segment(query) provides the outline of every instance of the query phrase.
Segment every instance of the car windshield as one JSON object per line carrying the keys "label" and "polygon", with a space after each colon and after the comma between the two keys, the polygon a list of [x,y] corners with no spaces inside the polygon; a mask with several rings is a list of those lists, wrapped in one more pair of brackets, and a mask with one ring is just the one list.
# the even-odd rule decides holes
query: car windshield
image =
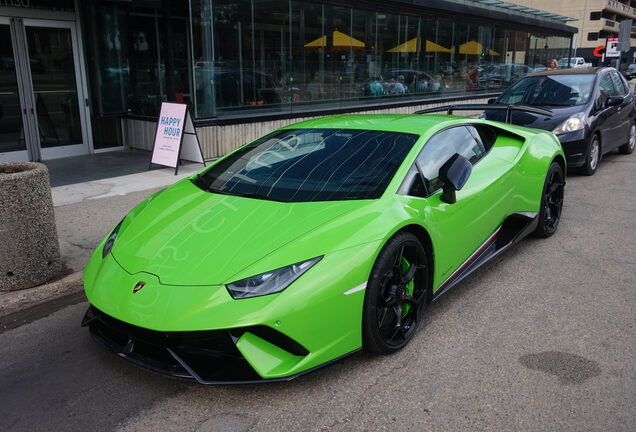
{"label": "car windshield", "polygon": [[551,106],[572,106],[586,104],[590,98],[594,81],[594,74],[573,74],[571,75],[553,75],[528,77],[524,78],[511,87],[500,99],[498,103],[507,104],[517,104]]}
{"label": "car windshield", "polygon": [[244,146],[212,166],[192,182],[203,190],[215,193],[286,202],[329,201],[379,198],[386,188],[403,160],[420,136],[414,134],[369,130],[333,129],[283,129],[275,132]]}

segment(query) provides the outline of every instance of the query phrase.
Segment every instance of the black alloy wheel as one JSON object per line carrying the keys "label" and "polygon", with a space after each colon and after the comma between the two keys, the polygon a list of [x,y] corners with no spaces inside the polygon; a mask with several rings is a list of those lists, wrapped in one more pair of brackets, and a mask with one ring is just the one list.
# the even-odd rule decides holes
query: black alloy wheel
{"label": "black alloy wheel", "polygon": [[380,354],[387,354],[397,351],[406,345],[414,334],[426,302],[427,292],[429,286],[426,250],[412,233],[400,232],[390,239],[380,253],[373,267],[367,286],[364,303],[362,336],[364,350]]}
{"label": "black alloy wheel", "polygon": [[591,137],[589,146],[588,146],[586,158],[583,166],[579,169],[582,174],[588,176],[593,175],[596,171],[599,162],[601,158],[601,146],[599,136],[595,134]]}
{"label": "black alloy wheel", "polygon": [[545,179],[541,203],[541,209],[539,213],[539,218],[537,227],[534,232],[534,236],[546,238],[552,235],[557,230],[561,215],[564,199],[564,177],[562,167],[556,162],[552,162]]}
{"label": "black alloy wheel", "polygon": [[636,123],[633,121],[631,121],[628,139],[627,143],[619,147],[619,152],[623,154],[630,154],[634,151],[636,144]]}

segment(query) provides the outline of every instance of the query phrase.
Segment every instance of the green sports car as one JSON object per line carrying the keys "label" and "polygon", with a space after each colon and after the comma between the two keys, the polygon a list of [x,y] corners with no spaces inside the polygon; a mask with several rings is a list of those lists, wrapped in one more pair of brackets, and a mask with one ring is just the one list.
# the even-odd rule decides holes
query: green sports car
{"label": "green sports car", "polygon": [[239,148],[196,174],[149,197],[130,212],[104,239],[87,263],[84,274],[85,290],[90,306],[83,320],[95,340],[124,358],[150,370],[206,384],[287,380],[362,349],[383,354],[394,352],[410,342],[427,306],[473,271],[529,233],[545,238],[557,230],[563,203],[566,161],[559,140],[551,133],[492,121],[445,115],[343,115],[300,122],[278,130]]}

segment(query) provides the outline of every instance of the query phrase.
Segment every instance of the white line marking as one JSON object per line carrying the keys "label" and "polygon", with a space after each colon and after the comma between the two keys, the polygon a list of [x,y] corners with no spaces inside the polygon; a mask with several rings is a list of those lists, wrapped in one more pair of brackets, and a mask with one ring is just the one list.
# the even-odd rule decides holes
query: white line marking
{"label": "white line marking", "polygon": [[349,295],[354,293],[365,289],[368,281],[366,281],[361,284],[344,292],[344,295]]}

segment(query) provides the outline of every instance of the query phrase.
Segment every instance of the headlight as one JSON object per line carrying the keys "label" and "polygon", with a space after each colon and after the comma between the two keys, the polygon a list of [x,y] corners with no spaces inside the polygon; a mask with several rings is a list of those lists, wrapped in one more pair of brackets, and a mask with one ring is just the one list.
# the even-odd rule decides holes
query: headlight
{"label": "headlight", "polygon": [[226,287],[231,296],[235,299],[240,299],[261,296],[280,292],[286,288],[314,265],[322,259],[322,256],[284,267],[258,275],[227,284]]}
{"label": "headlight", "polygon": [[573,115],[569,118],[561,125],[553,130],[554,135],[562,135],[560,134],[576,131],[584,128],[586,118],[585,113],[580,112]]}
{"label": "headlight", "polygon": [[124,220],[123,218],[119,223],[113,230],[109,237],[107,239],[103,247],[102,253],[102,257],[105,258],[111,251],[113,246],[119,230]]}

